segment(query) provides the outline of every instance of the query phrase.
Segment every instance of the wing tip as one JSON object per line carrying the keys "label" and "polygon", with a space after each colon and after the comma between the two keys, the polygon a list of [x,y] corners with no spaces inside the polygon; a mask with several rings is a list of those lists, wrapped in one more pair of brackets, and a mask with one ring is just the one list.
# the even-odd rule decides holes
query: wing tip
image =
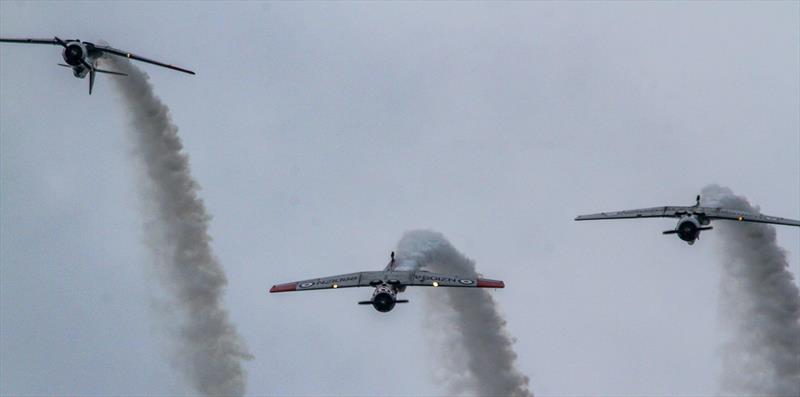
{"label": "wing tip", "polygon": [[271,293],[283,292],[296,291],[297,283],[288,283],[284,284],[280,284],[272,286],[269,291]]}
{"label": "wing tip", "polygon": [[478,278],[476,287],[481,288],[505,288],[505,283],[501,280],[479,279]]}

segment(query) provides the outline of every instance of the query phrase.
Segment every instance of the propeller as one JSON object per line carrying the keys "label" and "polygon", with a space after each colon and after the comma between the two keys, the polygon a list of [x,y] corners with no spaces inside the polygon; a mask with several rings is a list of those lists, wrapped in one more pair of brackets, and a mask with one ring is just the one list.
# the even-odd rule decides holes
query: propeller
{"label": "propeller", "polygon": [[61,39],[58,37],[54,37],[54,40],[59,44],[66,48],[67,46],[66,42]]}

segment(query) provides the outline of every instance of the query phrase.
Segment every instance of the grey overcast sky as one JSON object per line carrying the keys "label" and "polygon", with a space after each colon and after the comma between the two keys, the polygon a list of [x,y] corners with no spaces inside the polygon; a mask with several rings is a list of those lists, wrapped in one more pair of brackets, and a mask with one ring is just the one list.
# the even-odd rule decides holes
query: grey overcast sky
{"label": "grey overcast sky", "polygon": [[[405,230],[428,228],[442,232],[488,276],[505,280],[508,288],[493,292],[515,338],[519,364],[537,395],[715,395],[720,371],[718,235],[711,231],[692,247],[660,232],[675,226],[669,219],[584,223],[572,222],[576,214],[661,205],[689,205],[704,186],[716,182],[746,196],[767,214],[800,219],[800,2],[574,2],[496,3],[22,2],[0,1],[0,36],[58,37],[97,41],[196,70],[196,77],[142,64],[178,126],[212,221],[213,248],[230,278],[225,303],[255,358],[246,363],[251,395],[440,395],[447,391],[429,375],[445,351],[429,344],[422,329],[427,317],[421,291],[408,291],[410,302],[387,315],[355,303],[371,294],[363,289],[275,295],[265,293],[275,283],[382,267]],[[145,245],[127,112],[108,76],[99,76],[93,96],[87,96],[87,83],[59,67],[60,49],[46,46],[1,45],[0,60],[0,395],[190,395],[170,363],[155,297],[161,294]],[[777,233],[796,277],[800,272],[800,229],[780,226]]]}

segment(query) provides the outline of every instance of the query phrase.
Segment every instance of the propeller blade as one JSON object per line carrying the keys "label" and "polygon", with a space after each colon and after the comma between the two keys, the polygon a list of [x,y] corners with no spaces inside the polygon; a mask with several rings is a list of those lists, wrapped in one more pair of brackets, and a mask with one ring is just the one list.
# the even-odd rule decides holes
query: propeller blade
{"label": "propeller blade", "polygon": [[95,78],[95,71],[94,69],[90,69],[89,92],[90,96],[91,95]]}
{"label": "propeller blade", "polygon": [[67,46],[66,42],[65,42],[61,39],[58,37],[54,37],[54,40],[59,44],[66,48]]}

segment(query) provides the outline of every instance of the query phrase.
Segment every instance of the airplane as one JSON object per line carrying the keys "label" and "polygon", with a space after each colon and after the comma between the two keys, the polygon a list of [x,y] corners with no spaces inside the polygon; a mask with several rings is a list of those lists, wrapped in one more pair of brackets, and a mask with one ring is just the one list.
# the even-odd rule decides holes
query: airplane
{"label": "airplane", "polygon": [[0,38],[0,42],[13,43],[39,44],[58,45],[63,47],[62,57],[67,64],[58,63],[59,66],[71,68],[76,78],[85,78],[88,73],[89,77],[89,93],[91,96],[96,73],[103,73],[121,76],[126,76],[126,74],[97,68],[97,60],[105,54],[109,54],[140,61],[182,72],[194,75],[195,73],[192,71],[146,58],[124,51],[103,45],[98,45],[88,42],[82,42],[76,39],[63,40],[57,37],[51,39],[9,38]]}
{"label": "airplane", "polygon": [[271,293],[357,287],[374,287],[375,289],[370,300],[357,302],[361,305],[371,305],[378,311],[383,313],[391,311],[397,303],[408,303],[408,300],[397,300],[397,294],[404,291],[409,286],[486,288],[505,288],[503,281],[453,275],[436,274],[423,270],[396,270],[395,253],[391,252],[390,261],[383,271],[366,271],[275,285],[268,291]]}
{"label": "airplane", "polygon": [[789,219],[745,212],[717,207],[706,207],[700,206],[700,195],[697,195],[695,206],[669,206],[640,209],[584,215],[576,217],[575,221],[613,219],[648,218],[666,217],[679,219],[675,229],[664,231],[664,235],[675,234],[682,240],[686,241],[689,245],[693,245],[702,231],[714,229],[709,225],[711,220],[717,219],[796,226],[800,226],[800,221]]}

